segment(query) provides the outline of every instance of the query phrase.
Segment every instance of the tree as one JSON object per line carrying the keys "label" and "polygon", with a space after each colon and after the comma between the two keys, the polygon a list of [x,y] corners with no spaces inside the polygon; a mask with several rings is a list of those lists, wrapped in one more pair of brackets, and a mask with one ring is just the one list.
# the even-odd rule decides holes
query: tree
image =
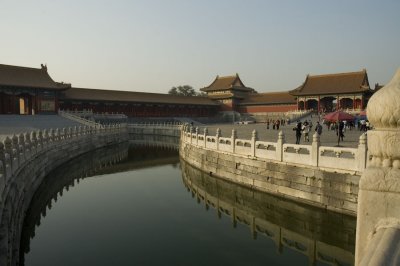
{"label": "tree", "polygon": [[169,90],[168,94],[184,96],[205,96],[201,93],[197,93],[191,86],[187,85],[182,85],[184,86],[173,87]]}

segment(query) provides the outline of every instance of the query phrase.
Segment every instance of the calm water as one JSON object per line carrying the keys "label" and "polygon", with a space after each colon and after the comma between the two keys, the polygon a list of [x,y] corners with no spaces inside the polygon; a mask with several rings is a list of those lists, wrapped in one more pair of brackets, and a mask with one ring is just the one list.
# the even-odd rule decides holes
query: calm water
{"label": "calm water", "polygon": [[[161,150],[147,147],[130,149],[126,159],[126,151],[111,159],[105,158],[106,166],[99,167],[94,164],[100,158],[110,156],[110,151],[93,158],[87,155],[54,172],[39,189],[26,219],[21,247],[26,253],[24,257],[25,265],[229,265],[309,265],[314,263],[325,266],[325,262],[347,264],[354,259],[355,219],[306,207],[210,177],[178,160],[178,152],[170,149]],[[106,161],[114,161],[112,166]]]}

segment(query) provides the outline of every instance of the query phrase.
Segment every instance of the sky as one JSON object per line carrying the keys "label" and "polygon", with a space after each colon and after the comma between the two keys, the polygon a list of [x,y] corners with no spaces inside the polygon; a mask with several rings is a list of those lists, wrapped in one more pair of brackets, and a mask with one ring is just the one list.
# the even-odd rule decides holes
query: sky
{"label": "sky", "polygon": [[306,75],[359,71],[366,68],[372,89],[375,83],[386,84],[400,66],[400,0],[338,0],[334,1],[322,0],[212,0],[150,0],[136,1],[70,0],[66,1],[52,0],[0,0],[0,64],[40,68],[40,64],[47,64],[49,74],[55,81],[71,83],[73,87],[165,93],[174,86],[189,85],[196,89],[208,86],[218,76],[233,75],[238,73],[244,84],[261,92],[293,90],[304,82]]}

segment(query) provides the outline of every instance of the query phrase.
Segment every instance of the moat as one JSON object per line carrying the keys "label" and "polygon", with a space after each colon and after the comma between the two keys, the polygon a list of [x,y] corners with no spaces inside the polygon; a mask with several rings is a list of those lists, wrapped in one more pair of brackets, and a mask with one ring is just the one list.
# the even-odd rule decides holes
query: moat
{"label": "moat", "polygon": [[[121,145],[87,154],[75,159],[52,172],[38,189],[27,213],[21,244],[21,261],[26,266],[35,265],[267,265],[352,265],[354,261],[356,218],[315,208],[240,186],[208,175],[181,161],[177,150],[169,146],[157,147]],[[92,168],[91,162],[103,160],[103,166]]]}

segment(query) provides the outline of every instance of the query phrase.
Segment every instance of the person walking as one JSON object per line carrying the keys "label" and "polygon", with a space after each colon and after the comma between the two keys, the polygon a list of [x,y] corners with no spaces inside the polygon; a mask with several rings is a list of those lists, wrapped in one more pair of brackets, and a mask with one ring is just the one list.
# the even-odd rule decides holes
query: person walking
{"label": "person walking", "polygon": [[310,126],[308,122],[306,121],[305,121],[302,126],[302,131],[304,135],[304,141],[305,141],[309,142],[309,138]]}
{"label": "person walking", "polygon": [[341,141],[343,141],[345,128],[345,125],[343,121],[341,121],[339,122],[338,131],[338,135]]}
{"label": "person walking", "polygon": [[316,131],[319,136],[322,134],[322,127],[318,121],[317,122],[315,129],[315,133]]}
{"label": "person walking", "polygon": [[296,144],[300,144],[301,135],[302,127],[302,123],[299,121],[297,121],[297,124],[295,128],[292,129],[296,132]]}

